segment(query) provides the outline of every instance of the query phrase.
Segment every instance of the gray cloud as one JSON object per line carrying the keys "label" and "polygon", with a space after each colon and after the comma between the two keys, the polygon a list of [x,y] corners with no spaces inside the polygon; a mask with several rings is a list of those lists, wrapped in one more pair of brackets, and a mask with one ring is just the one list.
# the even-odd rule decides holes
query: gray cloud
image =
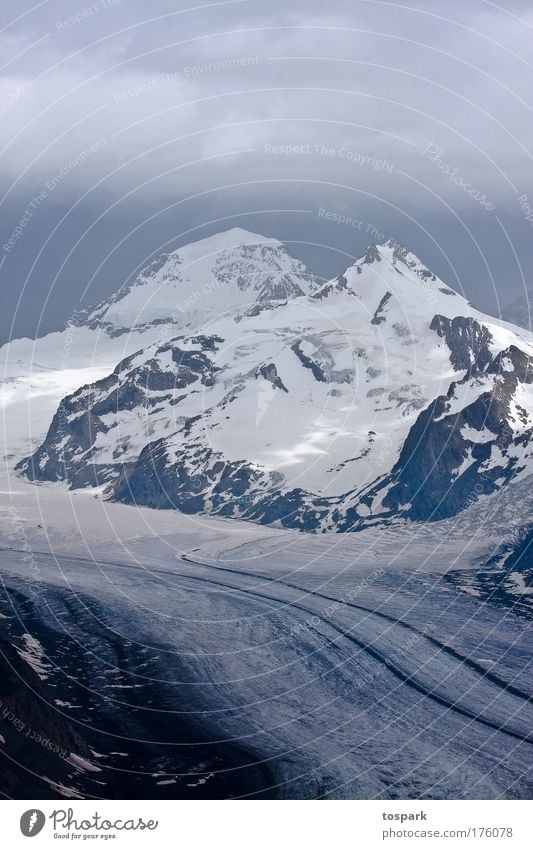
{"label": "gray cloud", "polygon": [[[410,9],[395,2],[281,3],[246,2],[207,4],[98,0],[94,3],[48,2],[32,7],[9,1],[3,4],[5,26],[0,33],[0,46],[5,65],[0,76],[0,95],[5,137],[0,163],[4,216],[3,245],[30,210],[23,234],[3,257],[4,338],[21,291],[15,326],[28,333],[42,313],[41,331],[56,326],[88,286],[87,298],[115,289],[142,260],[170,239],[183,242],[234,223],[294,240],[293,251],[320,265],[321,274],[335,273],[379,231],[405,240],[451,282],[487,309],[511,298],[530,275],[532,232],[517,198],[527,195],[533,204],[531,177],[532,10],[527,2],[507,2],[504,9],[487,2],[413,2]],[[335,223],[321,209],[361,221],[361,227]]]}

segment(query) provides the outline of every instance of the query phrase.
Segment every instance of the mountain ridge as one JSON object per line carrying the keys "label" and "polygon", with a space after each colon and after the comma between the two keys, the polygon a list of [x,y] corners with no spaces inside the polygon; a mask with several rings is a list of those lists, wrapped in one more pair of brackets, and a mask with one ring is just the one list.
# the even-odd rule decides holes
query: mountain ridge
{"label": "mountain ridge", "polygon": [[[125,358],[106,376],[64,397],[41,444],[17,465],[32,480],[64,480],[71,486],[105,486],[107,497],[126,502],[222,515],[313,531],[354,530],[376,522],[428,521],[452,515],[518,476],[530,473],[532,433],[531,344],[514,329],[473,309],[462,296],[447,286],[406,247],[393,240],[370,247],[339,277],[321,284],[271,239],[228,248],[232,235],[217,254],[223,261],[210,265],[214,278],[242,296],[229,310],[215,316],[210,303],[204,324],[190,320],[165,341],[154,341]],[[191,248],[192,268],[205,261],[197,245]],[[251,307],[247,299],[251,291],[256,296]],[[268,297],[260,297],[268,280]],[[99,313],[106,334],[108,321]],[[159,333],[156,316],[150,326]]]}

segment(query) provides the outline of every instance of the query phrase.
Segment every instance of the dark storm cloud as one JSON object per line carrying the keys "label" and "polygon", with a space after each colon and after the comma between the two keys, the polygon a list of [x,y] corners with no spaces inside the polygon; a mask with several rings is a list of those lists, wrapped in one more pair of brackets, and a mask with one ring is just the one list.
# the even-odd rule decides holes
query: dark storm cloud
{"label": "dark storm cloud", "polygon": [[28,333],[45,306],[41,331],[58,325],[86,289],[89,300],[117,287],[140,262],[171,239],[177,244],[235,224],[293,241],[293,250],[318,265],[324,276],[335,272],[382,233],[402,238],[451,282],[483,306],[495,308],[523,286],[531,264],[532,231],[525,204],[533,201],[531,146],[533,56],[530,49],[533,15],[527,3],[435,2],[404,4],[389,2],[277,2],[183,3],[112,0],[3,4],[0,46],[3,59],[0,86],[4,132],[0,163],[3,204],[2,267],[5,332],[22,290],[16,326]]}

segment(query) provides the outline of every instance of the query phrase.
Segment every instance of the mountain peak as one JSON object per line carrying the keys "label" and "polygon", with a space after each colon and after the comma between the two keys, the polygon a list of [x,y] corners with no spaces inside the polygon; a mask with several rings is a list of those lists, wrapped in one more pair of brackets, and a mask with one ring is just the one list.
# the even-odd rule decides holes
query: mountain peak
{"label": "mountain peak", "polygon": [[279,240],[251,232],[239,227],[234,227],[217,233],[186,245],[174,251],[172,255],[178,255],[188,261],[192,261],[236,248],[256,246],[285,247]]}
{"label": "mountain peak", "polygon": [[392,251],[392,255],[395,260],[405,261],[406,256],[410,256],[415,257],[420,264],[421,261],[412,252],[407,245],[397,240],[391,238],[385,242],[380,246],[382,250],[385,249]]}
{"label": "mountain peak", "polygon": [[437,279],[431,270],[404,244],[394,239],[389,239],[382,243],[374,243],[368,246],[365,252],[356,263],[356,266],[369,265],[383,261],[388,262],[401,273],[400,265],[406,266],[411,271],[415,273],[422,281],[436,281]]}
{"label": "mountain peak", "polygon": [[135,279],[113,296],[79,313],[75,322],[93,329],[102,327],[108,335],[120,335],[165,324],[177,327],[200,326],[219,315],[233,313],[240,314],[255,306],[276,301],[282,301],[308,294],[319,286],[319,279],[308,270],[301,261],[291,256],[281,241],[236,227],[215,234],[177,249],[171,253],[161,255],[145,266]]}
{"label": "mountain peak", "polygon": [[[457,514],[479,496],[492,494],[517,475],[533,471],[533,345],[516,332],[470,308],[466,300],[433,275],[409,249],[394,240],[369,247],[363,257],[331,282],[322,284],[278,242],[236,228],[157,259],[125,292],[81,316],[79,326],[25,346],[24,379],[7,387],[11,412],[6,417],[10,441],[4,453],[26,457],[17,467],[33,480],[66,481],[72,486],[106,485],[106,497],[153,507],[174,507],[188,513],[209,513],[308,530],[353,530],[372,523],[409,519],[424,522]],[[17,362],[9,377],[20,375]],[[67,350],[69,368],[61,370]],[[36,428],[43,441],[36,449]]]}

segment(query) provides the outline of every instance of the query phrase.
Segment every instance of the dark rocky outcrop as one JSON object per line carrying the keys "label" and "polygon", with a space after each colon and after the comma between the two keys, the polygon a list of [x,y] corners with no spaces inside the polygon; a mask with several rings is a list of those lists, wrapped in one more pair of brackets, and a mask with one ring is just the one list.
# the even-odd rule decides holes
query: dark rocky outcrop
{"label": "dark rocky outcrop", "polygon": [[472,318],[459,316],[452,319],[437,314],[432,321],[430,327],[437,332],[440,337],[444,338],[450,351],[450,360],[455,369],[460,370],[482,370],[492,361],[492,355],[490,349],[490,344],[493,340],[489,330]]}

